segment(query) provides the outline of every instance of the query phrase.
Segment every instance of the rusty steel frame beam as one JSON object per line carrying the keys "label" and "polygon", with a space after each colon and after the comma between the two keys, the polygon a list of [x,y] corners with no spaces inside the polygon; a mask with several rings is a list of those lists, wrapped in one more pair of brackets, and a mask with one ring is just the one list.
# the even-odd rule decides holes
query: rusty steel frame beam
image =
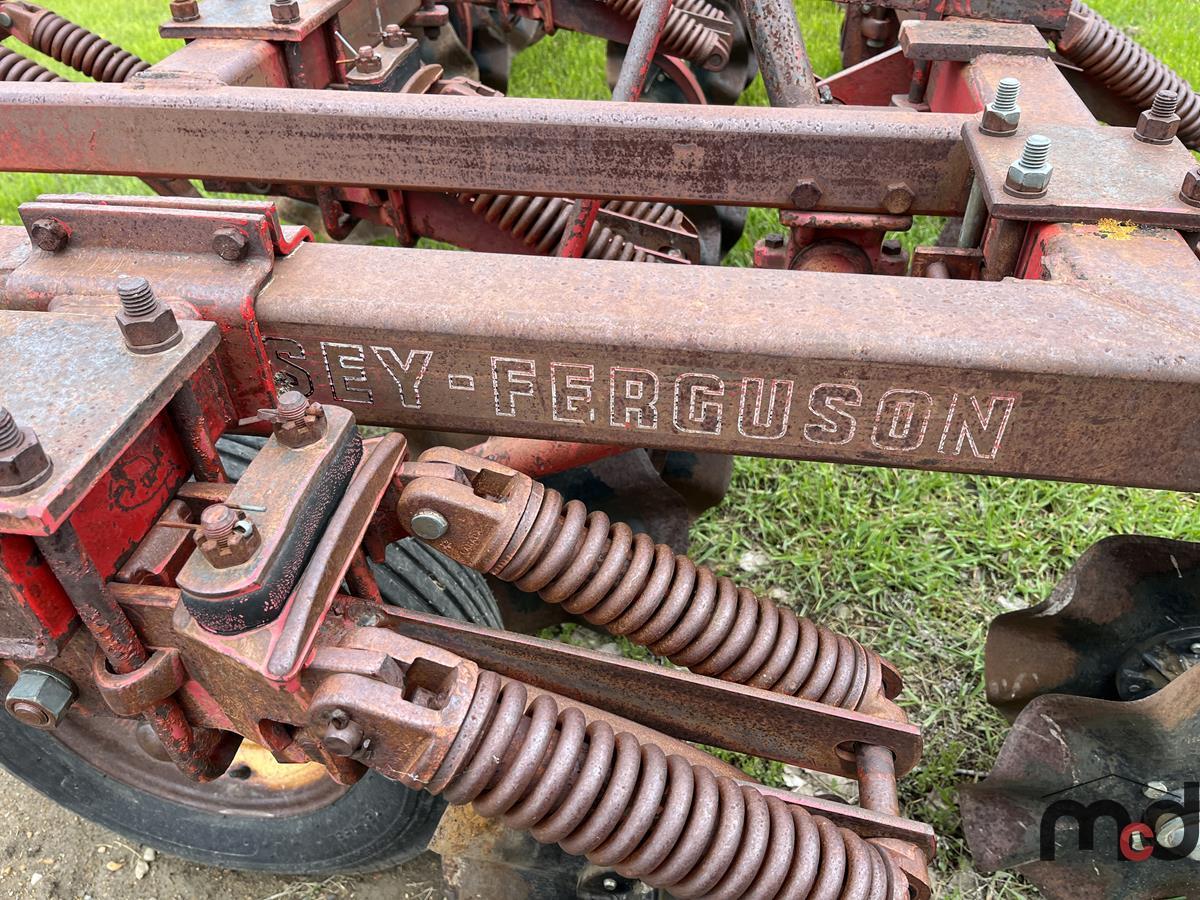
{"label": "rusty steel frame beam", "polygon": [[[902,185],[916,214],[961,214],[969,190],[970,166],[960,132],[969,115],[823,107],[774,109],[480,98],[145,83],[118,85],[0,84],[0,171],[41,171],[370,186],[426,190],[479,191],[789,207],[800,175],[818,182],[821,209],[877,212]],[[537,140],[530,142],[530,124],[537,123]],[[881,158],[892,162],[885,172],[877,164]]]}
{"label": "rusty steel frame beam", "polygon": [[[257,316],[271,364],[318,400],[349,405],[362,422],[552,439],[1180,489],[1200,488],[1200,460],[1191,424],[1200,412],[1200,365],[1191,351],[1200,320],[1184,299],[1200,279],[1200,265],[1179,236],[1162,231],[1156,240],[1178,272],[1178,291],[1140,287],[1135,260],[1120,283],[966,282],[789,272],[626,266],[611,263],[308,244],[276,263],[274,278],[257,299]],[[548,293],[524,289],[552,283]]]}

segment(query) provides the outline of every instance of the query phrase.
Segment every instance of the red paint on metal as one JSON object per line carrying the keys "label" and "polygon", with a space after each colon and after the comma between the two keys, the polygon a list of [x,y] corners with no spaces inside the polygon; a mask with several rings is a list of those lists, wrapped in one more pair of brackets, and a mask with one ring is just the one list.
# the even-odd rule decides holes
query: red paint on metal
{"label": "red paint on metal", "polygon": [[32,540],[24,535],[4,534],[0,536],[0,586],[7,587],[15,601],[28,607],[37,617],[52,638],[64,635],[77,614],[70,600],[41,556]]}
{"label": "red paint on metal", "polygon": [[191,465],[166,415],[160,414],[124,453],[104,477],[80,503],[71,517],[89,554],[105,577],[111,576],[126,556],[145,535],[175,491],[189,477]]}
{"label": "red paint on metal", "polygon": [[984,105],[970,81],[965,77],[968,69],[965,63],[954,61],[939,61],[932,63],[928,90],[925,98],[930,107],[931,112],[972,114],[981,111]]}

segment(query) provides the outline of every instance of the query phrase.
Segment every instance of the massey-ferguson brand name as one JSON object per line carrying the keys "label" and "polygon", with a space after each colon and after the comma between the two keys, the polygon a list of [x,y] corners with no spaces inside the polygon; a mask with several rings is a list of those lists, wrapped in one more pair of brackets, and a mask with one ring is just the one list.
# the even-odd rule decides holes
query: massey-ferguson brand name
{"label": "massey-ferguson brand name", "polygon": [[887,454],[928,454],[994,461],[1000,454],[1020,397],[1016,393],[933,390],[907,385],[886,386],[847,379],[804,383],[790,377],[674,370],[627,365],[598,365],[574,360],[539,360],[518,356],[462,354],[370,344],[267,338],[278,385],[345,404],[445,414],[557,423],[566,431],[576,428],[597,440],[596,430],[672,433],[722,439],[720,444],[789,443],[830,450],[849,444]]}

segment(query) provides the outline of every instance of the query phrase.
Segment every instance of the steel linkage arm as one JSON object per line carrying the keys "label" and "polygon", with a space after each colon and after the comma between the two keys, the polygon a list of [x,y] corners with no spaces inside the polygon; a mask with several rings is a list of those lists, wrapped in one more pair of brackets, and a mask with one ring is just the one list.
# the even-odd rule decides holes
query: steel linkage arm
{"label": "steel linkage arm", "polygon": [[598,512],[589,514],[580,501],[565,502],[561,494],[512,469],[448,448],[434,448],[400,470],[398,480],[405,486],[398,507],[401,524],[441,552],[466,565],[494,575],[634,642],[697,673],[848,709],[904,719],[890,700],[900,691],[899,676],[875,654],[852,639],[827,630],[701,566]]}
{"label": "steel linkage arm", "polygon": [[[890,848],[891,838],[865,840],[856,833],[729,772],[725,766],[661,737],[636,732],[591,708],[495,674],[453,655],[375,627],[350,630],[335,649],[319,651],[313,665],[320,669],[324,653],[345,668],[361,657],[370,668],[381,653],[395,663],[380,677],[335,672],[322,679],[311,697],[310,720],[326,748],[376,769],[412,787],[423,788],[456,804],[473,803],[477,812],[575,854],[681,896],[877,896],[897,900],[928,891],[912,861],[922,855],[916,847]],[[886,783],[890,754],[861,751],[866,794],[880,806],[892,803]]]}

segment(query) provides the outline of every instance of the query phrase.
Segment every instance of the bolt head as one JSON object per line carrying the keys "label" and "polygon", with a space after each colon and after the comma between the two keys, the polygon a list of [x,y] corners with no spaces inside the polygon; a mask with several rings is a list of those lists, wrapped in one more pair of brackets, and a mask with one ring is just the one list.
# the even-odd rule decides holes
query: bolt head
{"label": "bolt head", "polygon": [[197,0],[171,0],[170,7],[173,21],[180,22],[194,21],[200,18],[199,6]]}
{"label": "bolt head", "polygon": [[765,235],[764,240],[765,246],[772,249],[779,249],[785,246],[785,237],[782,233],[773,232]]}
{"label": "bolt head", "polygon": [[69,233],[64,224],[54,218],[44,218],[34,221],[30,227],[30,236],[33,243],[40,249],[47,252],[58,252],[66,246],[69,240]]}
{"label": "bolt head", "polygon": [[1025,166],[1019,159],[1011,165],[1008,171],[1005,188],[1008,193],[1018,196],[1036,198],[1044,195],[1047,191],[1053,169],[1052,165],[1048,163],[1042,166],[1034,167]]}
{"label": "bolt head", "polygon": [[299,21],[300,17],[298,0],[273,0],[271,7],[272,19],[279,24],[292,24]]}
{"label": "bolt head", "polygon": [[[351,756],[363,746],[363,730],[359,725],[343,713],[341,717],[335,716],[331,718],[322,735],[321,742],[332,754],[339,756]],[[335,714],[342,711],[336,709]]]}
{"label": "bolt head", "polygon": [[222,259],[233,262],[243,259],[247,252],[248,243],[245,234],[237,228],[229,227],[218,228],[214,233],[212,241],[212,248]]}
{"label": "bolt head", "polygon": [[414,535],[425,540],[435,540],[444,536],[448,530],[448,522],[442,514],[434,510],[422,509],[415,513],[411,520],[410,529]]}
{"label": "bolt head", "polygon": [[1014,134],[1019,126],[1021,112],[1019,107],[1007,112],[1000,112],[996,110],[993,104],[989,104],[984,110],[979,128],[982,133],[995,136],[1006,136]]}
{"label": "bolt head", "polygon": [[809,178],[798,182],[790,195],[791,206],[799,210],[811,210],[816,208],[821,199],[823,192],[817,181]]}
{"label": "bolt head", "polygon": [[1200,207],[1200,166],[1190,170],[1186,175],[1180,193],[1180,198],[1185,202],[1193,206]]}
{"label": "bolt head", "polygon": [[160,352],[174,346],[180,341],[182,334],[174,314],[169,306],[160,303],[149,315],[142,317],[131,317],[122,310],[115,315],[129,351],[139,354],[148,354]]}
{"label": "bolt head", "polygon": [[402,46],[407,40],[410,35],[398,25],[393,23],[385,26],[383,34],[383,42],[385,47],[394,48]]}
{"label": "bolt head", "polygon": [[21,672],[6,698],[5,707],[14,718],[28,726],[46,730],[54,729],[60,723],[77,696],[77,690],[73,682],[66,676],[54,670],[42,667],[28,667]]}
{"label": "bolt head", "polygon": [[898,182],[888,186],[883,203],[885,209],[891,214],[898,215],[909,212],[915,199],[915,194],[906,183]]}
{"label": "bolt head", "polygon": [[29,428],[20,428],[22,440],[15,447],[0,452],[0,496],[10,496],[25,493],[45,481],[49,476],[52,468],[51,463],[33,430]]}
{"label": "bolt head", "polygon": [[1141,142],[1160,145],[1171,144],[1174,140],[1180,127],[1181,119],[1176,113],[1168,117],[1159,117],[1149,110],[1141,112],[1134,134],[1135,138]]}

